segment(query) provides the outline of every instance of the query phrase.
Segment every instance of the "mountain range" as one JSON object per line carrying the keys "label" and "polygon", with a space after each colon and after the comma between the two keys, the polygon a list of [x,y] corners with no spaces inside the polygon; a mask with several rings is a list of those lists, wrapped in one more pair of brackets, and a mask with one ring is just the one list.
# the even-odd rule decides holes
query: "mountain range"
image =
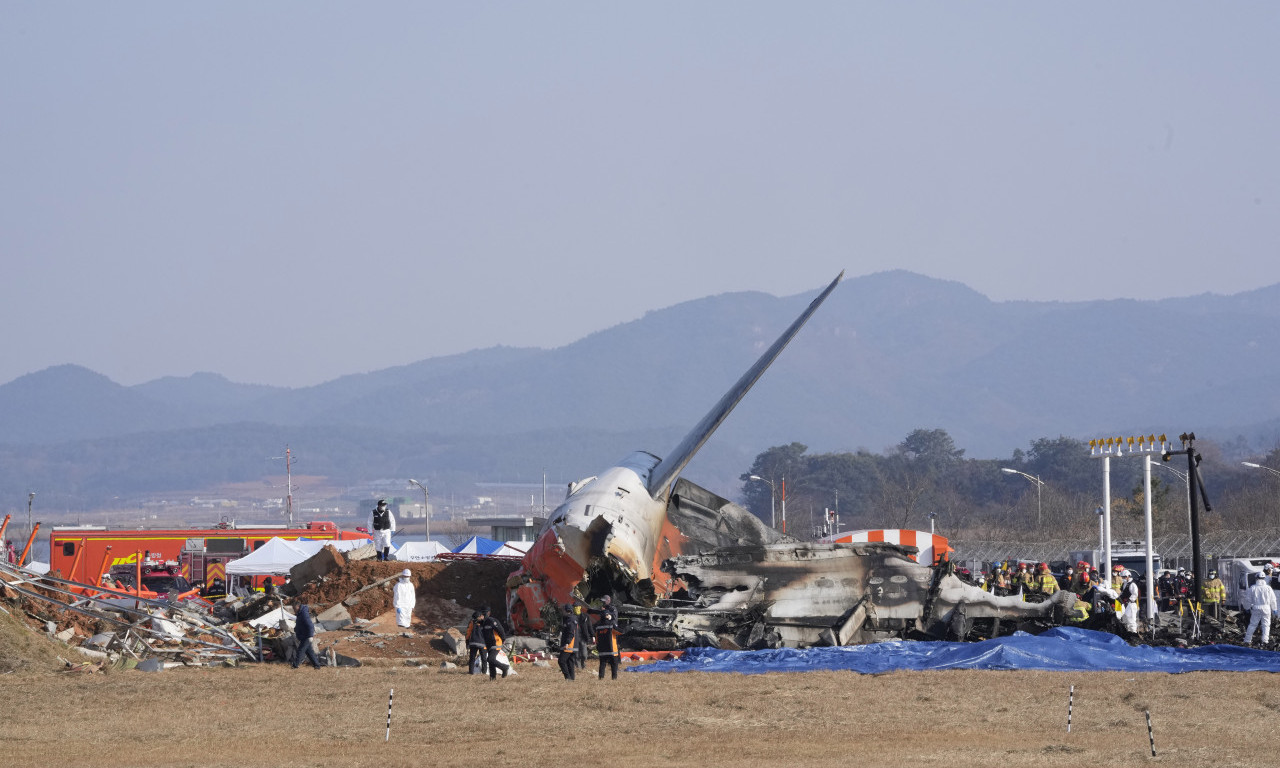
{"label": "mountain range", "polygon": [[[492,347],[293,389],[235,383],[211,372],[123,386],[83,367],[63,364],[0,385],[0,494],[25,499],[27,487],[60,487],[71,498],[187,488],[281,473],[264,459],[290,443],[312,459],[305,471],[355,483],[376,477],[425,476],[530,481],[546,471],[559,482],[593,474],[631,450],[668,451],[811,300],[813,293],[784,297],[745,291],[671,305],[556,349]],[[1280,425],[1280,284],[1229,296],[1206,294],[1158,301],[994,302],[962,284],[895,270],[844,281],[691,465],[689,475],[705,485],[733,484],[757,453],[773,445],[801,441],[813,451],[886,450],[916,428],[945,429],[969,457],[1004,457],[1040,438],[1196,431],[1199,436],[1265,451],[1275,445]]]}

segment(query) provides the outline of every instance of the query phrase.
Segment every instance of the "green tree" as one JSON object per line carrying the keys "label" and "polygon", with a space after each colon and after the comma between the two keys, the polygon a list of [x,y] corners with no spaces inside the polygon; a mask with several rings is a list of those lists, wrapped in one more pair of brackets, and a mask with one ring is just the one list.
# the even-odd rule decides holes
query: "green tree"
{"label": "green tree", "polygon": [[[750,470],[739,477],[743,484],[742,492],[749,510],[762,520],[769,521],[771,506],[774,502],[774,494],[781,495],[785,481],[795,482],[806,473],[806,460],[804,456],[808,446],[798,442],[793,442],[788,445],[771,447],[757,456]],[[751,480],[753,475],[764,480]]]}

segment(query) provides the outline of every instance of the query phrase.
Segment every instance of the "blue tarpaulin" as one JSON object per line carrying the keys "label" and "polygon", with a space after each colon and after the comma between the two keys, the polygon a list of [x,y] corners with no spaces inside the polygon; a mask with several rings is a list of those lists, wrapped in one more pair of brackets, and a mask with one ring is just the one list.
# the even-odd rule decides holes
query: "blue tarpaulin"
{"label": "blue tarpaulin", "polygon": [[975,643],[895,641],[856,646],[750,651],[726,651],[702,648],[690,649],[678,660],[657,662],[630,669],[636,672],[680,672],[691,671],[751,673],[845,670],[868,674],[894,671],[960,669],[1155,672],[1178,673],[1196,671],[1257,671],[1280,672],[1280,653],[1230,645],[1212,645],[1190,648],[1131,646],[1114,634],[1060,626],[1035,636],[1023,632]]}

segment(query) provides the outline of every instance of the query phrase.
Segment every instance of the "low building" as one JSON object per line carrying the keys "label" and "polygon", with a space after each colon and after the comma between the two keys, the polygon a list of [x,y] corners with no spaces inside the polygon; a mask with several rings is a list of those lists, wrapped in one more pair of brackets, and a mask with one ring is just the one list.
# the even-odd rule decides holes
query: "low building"
{"label": "low building", "polygon": [[545,518],[533,516],[509,516],[505,517],[473,517],[467,518],[467,524],[473,528],[489,528],[488,538],[501,542],[516,541],[534,541],[545,522]]}

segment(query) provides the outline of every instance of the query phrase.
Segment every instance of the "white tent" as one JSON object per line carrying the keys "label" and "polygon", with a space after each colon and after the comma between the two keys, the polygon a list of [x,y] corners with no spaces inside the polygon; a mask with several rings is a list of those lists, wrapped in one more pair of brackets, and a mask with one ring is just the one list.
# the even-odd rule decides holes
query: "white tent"
{"label": "white tent", "polygon": [[287,575],[293,566],[307,559],[311,556],[305,549],[299,547],[293,543],[277,537],[273,537],[252,553],[231,563],[226,566],[226,573],[230,576],[259,575]]}
{"label": "white tent", "polygon": [[493,554],[499,556],[522,557],[526,554],[527,550],[532,544],[532,542],[505,542],[501,548]]}
{"label": "white tent", "polygon": [[448,548],[436,541],[409,541],[400,546],[394,556],[396,560],[415,562],[433,562],[439,554],[451,552]]}

